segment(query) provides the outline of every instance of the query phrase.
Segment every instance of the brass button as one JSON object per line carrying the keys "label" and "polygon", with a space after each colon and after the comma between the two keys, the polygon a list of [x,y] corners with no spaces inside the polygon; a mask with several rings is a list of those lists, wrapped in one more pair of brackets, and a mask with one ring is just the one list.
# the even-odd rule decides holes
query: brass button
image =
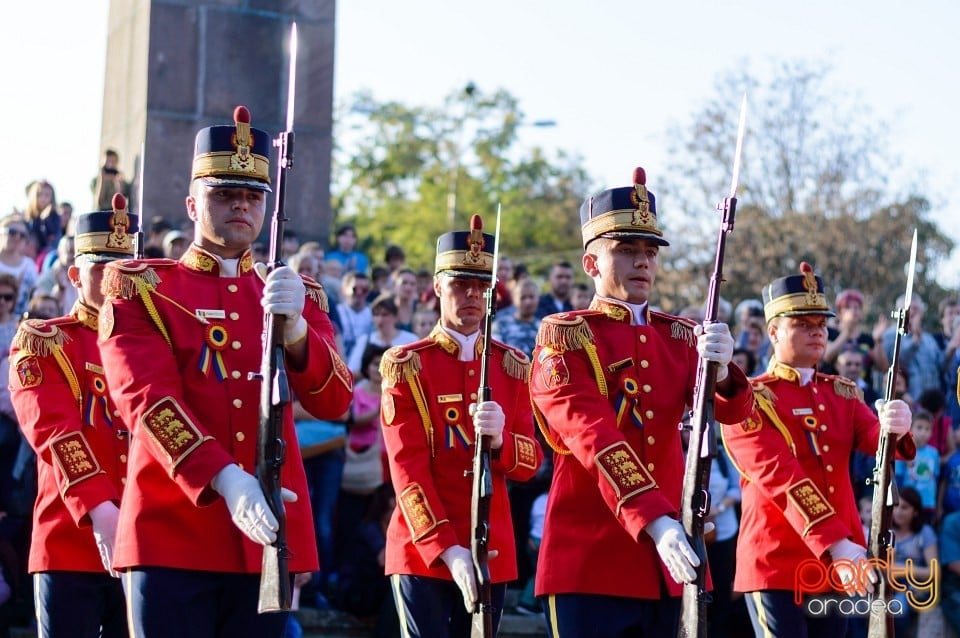
{"label": "brass button", "polygon": [[829,464],[825,468],[827,472],[832,472],[833,470],[833,466]]}
{"label": "brass button", "polygon": [[830,486],[828,489],[829,493],[833,494],[835,492],[835,488],[834,486]]}
{"label": "brass button", "polygon": [[646,343],[647,339],[646,335],[641,334],[639,337],[639,341],[642,343]]}
{"label": "brass button", "polygon": [[231,312],[229,316],[231,320],[238,320],[239,318],[239,313],[235,312]]}
{"label": "brass button", "polygon": [[655,467],[654,462],[653,464],[652,462],[647,464],[647,469],[652,472],[653,471]]}
{"label": "brass button", "polygon": [[238,288],[238,286],[234,284],[231,284],[227,286],[227,290],[230,292],[237,292]]}
{"label": "brass button", "polygon": [[647,393],[651,392],[652,391],[652,387],[648,384],[644,384],[642,387],[643,391]]}
{"label": "brass button", "polygon": [[655,437],[651,435],[647,437],[647,443],[650,445],[654,445],[655,443]]}
{"label": "brass button", "polygon": [[120,430],[119,429],[116,433],[117,438],[119,439],[123,439],[124,436],[124,432]]}
{"label": "brass button", "polygon": [[124,486],[126,483],[126,477],[121,477],[121,482]]}
{"label": "brass button", "polygon": [[820,430],[823,431],[827,431],[828,427],[826,424],[821,424],[820,426]]}
{"label": "brass button", "polygon": [[830,448],[828,444],[827,446],[826,444],[822,446],[823,451],[825,452],[829,452]]}
{"label": "brass button", "polygon": [[648,419],[652,419],[654,415],[654,412],[651,410],[646,410],[644,414]]}
{"label": "brass button", "polygon": [[235,340],[231,343],[231,347],[235,350],[239,350],[240,349],[242,345],[240,341],[236,340]]}
{"label": "brass button", "polygon": [[113,416],[120,416],[120,411],[115,409],[113,412]]}
{"label": "brass button", "polygon": [[814,394],[818,393],[818,390],[815,386],[814,388],[813,386],[812,391]]}
{"label": "brass button", "polygon": [[240,371],[235,370],[231,372],[231,377],[234,379],[238,379],[242,376],[241,375]]}
{"label": "brass button", "polygon": [[819,410],[821,411],[825,411],[825,405],[823,404],[819,404],[818,407]]}
{"label": "brass button", "polygon": [[642,360],[641,359],[640,364],[642,368],[648,368],[649,366],[649,362],[646,360]]}
{"label": "brass button", "polygon": [[476,392],[470,394],[470,396],[471,400],[476,401],[476,400],[478,396]]}
{"label": "brass button", "polygon": [[245,440],[245,434],[242,432],[237,432],[235,436],[237,441],[241,442]]}
{"label": "brass button", "polygon": [[127,455],[125,454],[121,454],[119,458],[122,463],[126,463],[127,461]]}
{"label": "brass button", "polygon": [[243,403],[241,399],[237,398],[238,399],[234,399],[232,403],[235,408],[239,408],[242,407]]}
{"label": "brass button", "polygon": [[471,369],[472,370],[468,370],[468,376],[475,376],[475,370]]}

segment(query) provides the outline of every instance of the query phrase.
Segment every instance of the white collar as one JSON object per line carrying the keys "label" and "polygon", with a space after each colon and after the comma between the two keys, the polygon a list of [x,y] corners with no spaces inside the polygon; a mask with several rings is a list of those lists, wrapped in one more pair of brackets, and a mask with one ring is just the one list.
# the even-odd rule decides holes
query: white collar
{"label": "white collar", "polygon": [[464,335],[458,332],[445,328],[441,326],[445,333],[458,343],[460,347],[458,360],[468,362],[475,360],[475,348],[480,333],[479,329],[470,335]]}

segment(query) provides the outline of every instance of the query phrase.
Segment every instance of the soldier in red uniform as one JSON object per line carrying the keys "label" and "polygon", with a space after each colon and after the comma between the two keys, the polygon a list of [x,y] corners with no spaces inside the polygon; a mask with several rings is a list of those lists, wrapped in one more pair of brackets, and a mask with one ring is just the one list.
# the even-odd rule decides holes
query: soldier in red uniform
{"label": "soldier in red uniform", "polygon": [[471,232],[448,232],[438,239],[434,290],[440,301],[440,321],[426,339],[388,350],[381,362],[383,385],[381,417],[397,504],[387,532],[386,564],[404,636],[454,638],[470,636],[471,613],[477,596],[470,549],[473,447],[478,433],[491,436],[493,489],[490,517],[489,550],[495,625],[500,622],[506,583],[517,578],[516,551],[505,479],[524,481],[532,477],[542,461],[542,451],[536,441],[526,381],[529,362],[527,355],[500,342],[493,342],[488,371],[493,400],[477,404],[483,343],[480,331],[485,311],[484,293],[491,285],[493,236],[482,232],[477,215]]}
{"label": "soldier in red uniform", "polygon": [[536,578],[537,595],[545,597],[545,613],[551,635],[565,637],[675,636],[682,582],[692,582],[698,561],[678,521],[683,471],[683,450],[678,425],[692,401],[699,356],[720,364],[715,407],[717,420],[737,421],[746,417],[754,404],[745,375],[735,366],[729,366],[734,344],[726,324],[701,325],[649,309],[661,246],[669,245],[657,225],[655,197],[645,188],[645,173],[638,167],[632,186],[607,190],[585,200],[580,212],[584,250],[582,266],[595,283],[596,295],[588,309],[551,315],[540,326],[529,385],[540,428],[556,454]]}
{"label": "soldier in red uniform", "polygon": [[97,319],[103,301],[100,286],[106,262],[133,256],[132,234],[138,229],[138,216],[127,214],[123,195],[114,197],[115,210],[86,213],[76,217],[75,260],[67,275],[78,291],[78,300],[67,316],[49,320],[30,319],[21,324],[12,345],[10,375],[11,398],[25,438],[37,453],[38,495],[34,511],[29,569],[34,575],[36,610],[40,635],[52,637],[96,636],[109,637],[127,636],[123,590],[111,563],[128,454],[128,433],[107,392],[104,370],[97,344]]}
{"label": "soldier in red uniform", "polygon": [[[722,426],[726,447],[742,475],[742,520],[738,545],[735,590],[747,593],[746,601],[757,636],[843,637],[847,620],[840,614],[810,613],[795,601],[797,571],[802,562],[814,562],[827,575],[834,560],[857,561],[865,558],[865,540],[847,466],[854,448],[875,455],[881,431],[907,435],[911,420],[910,406],[898,399],[882,406],[878,418],[862,400],[862,393],[855,383],[841,377],[816,372],[827,345],[827,317],[835,315],[826,304],[822,281],[805,262],[797,274],[778,279],[762,289],[767,329],[774,354],[767,372],[751,381],[758,409],[747,419]],[[847,568],[850,563],[839,563],[831,580],[848,582],[849,591],[864,594],[870,582]],[[916,449],[910,436],[901,436],[897,452],[911,459]],[[807,593],[837,594],[826,581],[819,585],[806,583]]]}
{"label": "soldier in red uniform", "polygon": [[[100,319],[100,343],[111,394],[133,434],[126,497],[121,507],[114,567],[123,571],[131,626],[138,637],[203,636],[282,636],[287,614],[256,614],[262,546],[275,540],[277,524],[254,477],[260,381],[250,375],[260,370],[264,311],[284,316],[284,340],[289,381],[302,406],[319,418],[337,418],[345,412],[352,397],[352,377],[336,351],[323,288],[283,266],[266,275],[261,263],[256,269],[249,249],[264,223],[271,139],[265,131],[251,127],[248,109],[237,106],[234,125],[209,127],[198,132],[187,213],[194,224],[194,242],[179,261],[161,259],[114,262],[104,274],[105,303]],[[311,572],[319,568],[303,463],[295,445],[288,445],[281,476],[287,515],[291,573]],[[292,414],[286,412],[283,438],[296,442]]]}

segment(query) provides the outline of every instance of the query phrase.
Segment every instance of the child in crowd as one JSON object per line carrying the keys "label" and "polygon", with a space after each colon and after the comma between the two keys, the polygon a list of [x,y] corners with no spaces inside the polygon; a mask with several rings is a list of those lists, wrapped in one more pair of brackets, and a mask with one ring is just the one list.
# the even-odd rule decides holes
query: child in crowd
{"label": "child in crowd", "polygon": [[937,490],[940,468],[940,454],[929,442],[932,431],[933,419],[929,412],[919,409],[913,415],[911,430],[917,449],[916,457],[910,461],[897,460],[895,472],[899,488],[912,487],[921,495],[923,521],[934,522],[936,518]]}

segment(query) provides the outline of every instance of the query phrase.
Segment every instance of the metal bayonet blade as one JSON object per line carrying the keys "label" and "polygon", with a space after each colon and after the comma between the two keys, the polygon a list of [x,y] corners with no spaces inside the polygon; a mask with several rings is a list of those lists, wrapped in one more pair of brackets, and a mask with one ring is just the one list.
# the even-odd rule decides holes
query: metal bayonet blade
{"label": "metal bayonet blade", "polygon": [[918,236],[916,228],[913,234],[908,271],[908,275],[906,291],[904,298],[904,308],[909,309],[911,305],[915,277],[918,241]]}
{"label": "metal bayonet blade", "polygon": [[736,197],[736,193],[738,185],[743,141],[744,140],[747,102],[747,96],[744,92],[741,103],[737,139],[736,143],[733,170],[729,196],[732,198]]}
{"label": "metal bayonet blade", "polygon": [[491,290],[495,289],[498,279],[498,269],[500,246],[500,234],[501,212],[501,205],[498,201],[498,206],[494,239],[495,243],[494,250],[492,268]]}
{"label": "metal bayonet blade", "polygon": [[296,78],[296,71],[298,44],[297,25],[294,21],[291,26],[290,39],[290,50],[289,65],[288,84],[287,107],[286,131],[293,131]]}

